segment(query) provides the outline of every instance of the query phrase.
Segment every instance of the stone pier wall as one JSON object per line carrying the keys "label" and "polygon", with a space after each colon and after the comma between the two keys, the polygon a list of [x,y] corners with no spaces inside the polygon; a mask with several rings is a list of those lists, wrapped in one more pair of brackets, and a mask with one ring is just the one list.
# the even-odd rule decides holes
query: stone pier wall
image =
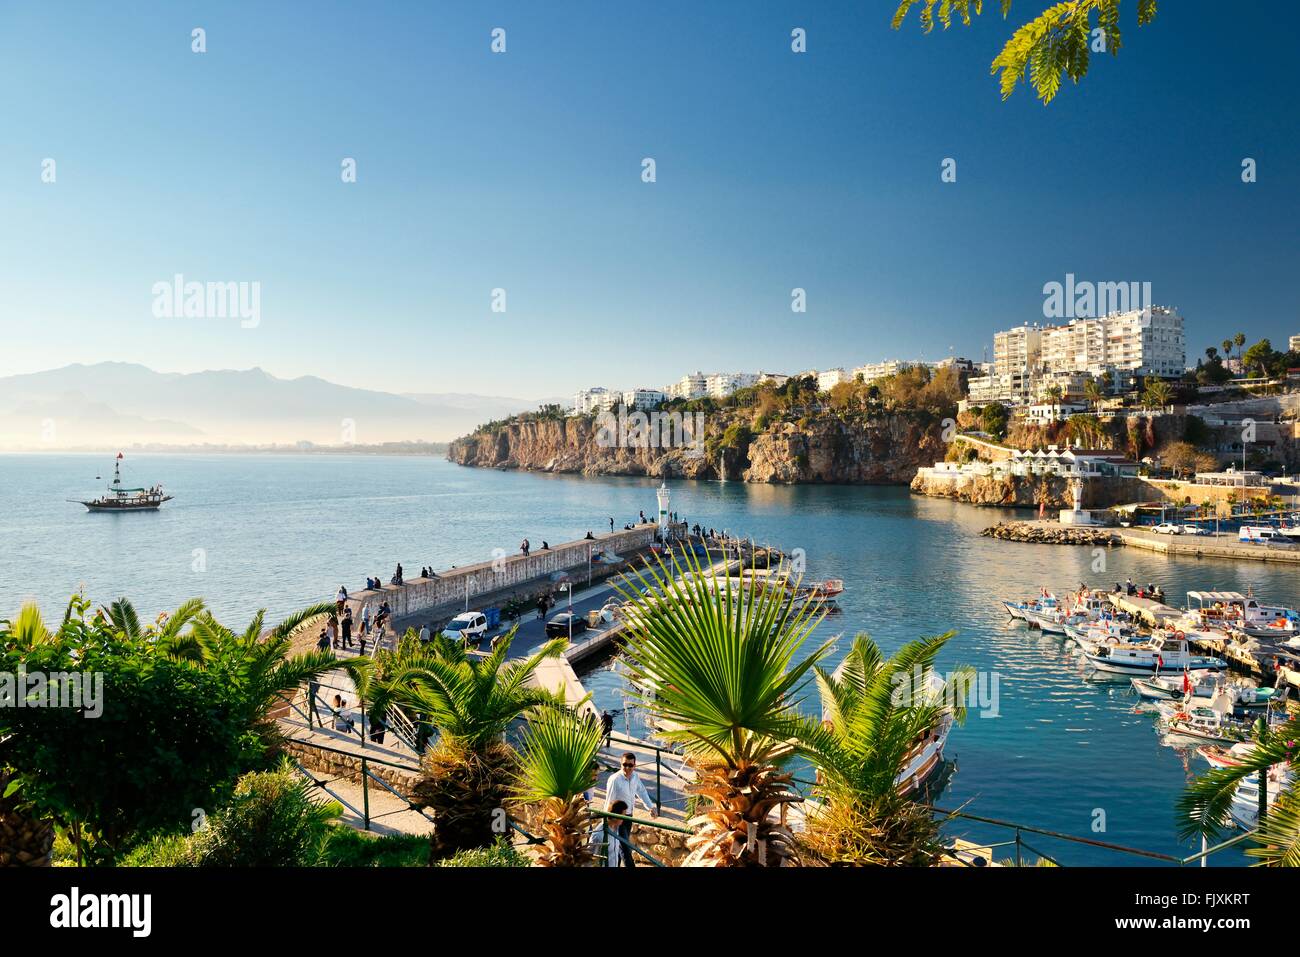
{"label": "stone pier wall", "polygon": [[656,524],[646,524],[630,529],[601,534],[594,539],[559,544],[543,551],[538,542],[527,556],[517,553],[497,559],[438,572],[435,578],[406,577],[403,586],[385,585],[376,590],[362,590],[348,595],[354,619],[359,621],[362,608],[369,603],[373,615],[382,601],[387,600],[396,620],[437,608],[465,602],[467,594],[472,605],[475,598],[547,579],[557,571],[570,571],[576,581],[584,582],[587,565],[593,553],[612,552],[625,556],[647,547],[654,541],[658,528]]}

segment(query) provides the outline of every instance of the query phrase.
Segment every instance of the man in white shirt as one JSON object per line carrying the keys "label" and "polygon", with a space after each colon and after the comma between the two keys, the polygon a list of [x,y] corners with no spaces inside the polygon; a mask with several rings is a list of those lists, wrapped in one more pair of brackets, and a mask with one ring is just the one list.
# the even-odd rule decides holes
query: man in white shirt
{"label": "man in white shirt", "polygon": [[[636,800],[640,800],[645,809],[653,816],[654,806],[644,784],[636,773],[636,756],[629,751],[621,757],[621,770],[611,773],[606,782],[605,812],[609,812],[615,803],[622,802],[627,808],[625,813],[629,816],[634,816]],[[630,840],[632,821],[619,821],[617,833],[624,840]],[[622,846],[620,857],[622,865],[630,867],[635,866],[634,853]]]}
{"label": "man in white shirt", "polygon": [[427,623],[421,627],[419,634],[419,641],[422,643],[427,643],[430,639],[430,630]]}

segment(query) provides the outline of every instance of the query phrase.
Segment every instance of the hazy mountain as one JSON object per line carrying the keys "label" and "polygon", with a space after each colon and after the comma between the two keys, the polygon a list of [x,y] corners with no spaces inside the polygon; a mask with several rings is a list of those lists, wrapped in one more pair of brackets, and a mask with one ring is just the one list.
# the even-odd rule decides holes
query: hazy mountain
{"label": "hazy mountain", "polygon": [[342,386],[313,376],[282,380],[258,368],[181,374],[156,372],[139,364],[107,362],[90,365],[76,364],[38,373],[0,377],[0,448],[47,449],[66,447],[110,448],[151,442],[180,443],[261,444],[306,441],[327,445],[420,440],[445,441],[466,433],[480,423],[536,407],[538,401],[467,394],[397,394]]}

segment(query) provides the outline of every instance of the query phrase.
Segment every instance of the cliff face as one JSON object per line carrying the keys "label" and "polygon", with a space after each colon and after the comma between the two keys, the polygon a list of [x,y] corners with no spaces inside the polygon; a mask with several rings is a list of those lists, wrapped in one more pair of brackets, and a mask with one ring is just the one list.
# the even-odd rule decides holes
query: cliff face
{"label": "cliff face", "polygon": [[701,447],[670,448],[608,447],[597,441],[597,430],[590,420],[579,418],[511,422],[493,432],[475,433],[452,442],[448,460],[468,466],[574,473],[740,480],[776,484],[815,483],[907,484],[921,465],[928,465],[945,456],[939,425],[913,413],[892,413],[858,424],[827,416],[800,426],[790,423],[776,423],[744,445],[717,449],[716,439],[731,423],[720,417],[706,425],[708,456]]}

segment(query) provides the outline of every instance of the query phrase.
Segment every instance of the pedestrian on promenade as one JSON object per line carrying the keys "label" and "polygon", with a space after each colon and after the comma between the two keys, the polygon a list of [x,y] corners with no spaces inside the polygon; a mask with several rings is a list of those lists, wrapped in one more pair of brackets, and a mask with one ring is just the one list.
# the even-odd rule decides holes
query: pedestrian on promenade
{"label": "pedestrian on promenade", "polygon": [[537,616],[538,620],[543,619],[547,610],[547,599],[545,595],[539,597],[537,604]]}
{"label": "pedestrian on promenade", "polygon": [[332,616],[328,622],[326,630],[331,647],[336,650],[339,648],[339,642],[337,629],[337,625],[335,620]]}
{"label": "pedestrian on promenade", "polygon": [[[616,821],[615,835],[608,835],[607,862],[609,867],[617,868],[623,859],[624,849],[622,842],[618,838],[623,835],[623,825],[630,822]],[[615,802],[610,806],[609,811],[616,814],[628,814],[626,802],[620,800]],[[629,862],[629,866],[634,866],[630,863],[631,853],[627,855]]]}
{"label": "pedestrian on promenade", "polygon": [[525,556],[527,556],[529,552],[530,546],[529,542],[526,537],[521,543],[520,547],[521,553]]}
{"label": "pedestrian on promenade", "polygon": [[348,596],[346,588],[341,584],[336,595],[336,614],[342,615],[347,601]]}
{"label": "pedestrian on promenade", "polygon": [[614,526],[615,522],[613,517],[609,517],[609,523],[611,535],[614,531]]}
{"label": "pedestrian on promenade", "polygon": [[383,721],[371,717],[370,722],[370,739],[372,743],[383,745],[387,728]]}
{"label": "pedestrian on promenade", "polygon": [[392,584],[400,586],[404,584],[402,566],[399,561],[396,568],[392,581]]}
{"label": "pedestrian on promenade", "polygon": [[344,648],[350,648],[353,646],[352,635],[353,622],[351,609],[346,607],[342,621],[342,644]]}
{"label": "pedestrian on promenade", "polygon": [[605,740],[605,746],[609,747],[614,721],[614,719],[607,709],[601,713],[600,720],[603,736]]}
{"label": "pedestrian on promenade", "polygon": [[[612,772],[606,782],[606,811],[634,815],[635,801],[639,800],[653,817],[654,808],[644,784],[636,773],[636,755],[628,751],[622,757],[620,770]],[[619,835],[625,840],[629,839],[632,825],[632,821],[620,821],[618,829]],[[635,866],[631,853],[623,856],[624,865],[630,867]],[[619,802],[625,804],[627,810],[623,812],[613,811],[613,805]]]}
{"label": "pedestrian on promenade", "polygon": [[337,694],[334,697],[334,709],[335,716],[334,729],[339,731],[350,732],[354,729],[354,722],[344,712],[347,707],[347,702]]}
{"label": "pedestrian on promenade", "polygon": [[322,652],[330,650],[330,640],[326,629],[322,628],[319,635],[317,643],[317,649]]}
{"label": "pedestrian on promenade", "polygon": [[361,617],[361,629],[360,633],[363,639],[368,636],[371,622],[371,606],[367,604],[363,606]]}
{"label": "pedestrian on promenade", "polygon": [[428,623],[422,625],[419,634],[419,639],[421,643],[427,643],[430,638],[430,631]]}

